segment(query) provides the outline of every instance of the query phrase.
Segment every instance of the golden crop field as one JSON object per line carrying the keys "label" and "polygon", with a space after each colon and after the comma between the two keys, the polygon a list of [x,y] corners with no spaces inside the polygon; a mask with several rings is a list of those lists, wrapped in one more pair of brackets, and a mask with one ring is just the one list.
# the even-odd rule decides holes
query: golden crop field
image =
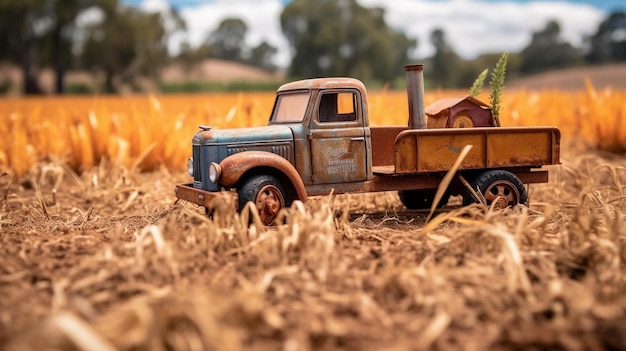
{"label": "golden crop field", "polygon": [[[190,181],[184,167],[191,152],[190,140],[200,124],[221,128],[265,125],[275,94],[261,93],[107,97],[0,98],[0,351],[60,350],[254,350],[625,350],[626,342],[626,91],[596,90],[588,84],[586,92],[504,90],[501,125],[557,125],[562,131],[561,165],[549,166],[550,183],[528,185],[529,206],[497,209],[478,204],[462,207],[457,196],[429,220],[429,212],[406,210],[396,192],[319,196],[281,210],[277,226],[261,226],[252,207],[237,213],[230,197],[219,198],[210,217],[198,206],[175,199],[174,185]],[[369,93],[370,118],[375,125],[406,124],[407,109],[405,91],[373,91]],[[445,96],[460,96],[463,91],[426,91],[426,104]]]}
{"label": "golden crop field", "polygon": [[[0,100],[0,133],[5,136],[0,141],[0,169],[11,170],[21,177],[41,158],[50,156],[63,158],[76,171],[89,169],[104,159],[126,167],[136,166],[144,170],[152,170],[163,164],[173,169],[183,169],[190,152],[190,139],[200,124],[221,128],[266,125],[274,99],[274,93],[235,93],[231,94],[208,94],[122,97],[115,96],[22,98]],[[589,85],[587,91],[579,92],[551,91],[506,91],[503,97],[501,122],[505,126],[555,125],[559,127],[566,139],[581,139],[608,151],[624,151],[626,143],[626,92],[609,90],[597,91]],[[371,125],[402,125],[407,123],[408,110],[405,91],[376,91],[368,93]],[[465,91],[428,91],[426,95],[426,104],[446,96],[464,96]],[[479,97],[488,102],[488,93]]]}

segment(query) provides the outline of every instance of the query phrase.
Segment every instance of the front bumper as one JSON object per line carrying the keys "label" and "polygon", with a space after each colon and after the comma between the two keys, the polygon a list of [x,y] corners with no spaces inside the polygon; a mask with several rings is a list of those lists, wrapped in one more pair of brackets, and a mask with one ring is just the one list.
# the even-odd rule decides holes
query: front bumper
{"label": "front bumper", "polygon": [[237,194],[235,192],[225,191],[214,192],[208,191],[201,189],[195,188],[192,183],[187,183],[183,184],[177,184],[175,190],[177,198],[183,200],[194,203],[198,205],[207,208],[211,208],[210,203],[216,198],[223,196],[231,196],[236,199]]}

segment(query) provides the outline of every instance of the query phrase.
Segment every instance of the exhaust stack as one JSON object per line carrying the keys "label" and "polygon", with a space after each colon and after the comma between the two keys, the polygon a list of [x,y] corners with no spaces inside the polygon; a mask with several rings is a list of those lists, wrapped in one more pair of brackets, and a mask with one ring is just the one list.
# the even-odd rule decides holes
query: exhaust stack
{"label": "exhaust stack", "polygon": [[411,129],[425,129],[426,127],[424,99],[424,87],[423,68],[423,64],[404,65],[407,82],[407,93],[409,112],[409,116],[408,127]]}

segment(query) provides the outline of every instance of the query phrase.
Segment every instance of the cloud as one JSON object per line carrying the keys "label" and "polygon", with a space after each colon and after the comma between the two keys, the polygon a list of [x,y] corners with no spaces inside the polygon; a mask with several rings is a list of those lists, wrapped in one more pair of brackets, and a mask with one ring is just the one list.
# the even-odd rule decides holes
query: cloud
{"label": "cloud", "polygon": [[167,0],[145,0],[141,3],[140,8],[143,10],[149,12],[166,12],[168,11],[170,6]]}
{"label": "cloud", "polygon": [[[508,1],[495,2],[472,0],[358,0],[361,5],[369,7],[380,7],[385,9],[387,23],[395,29],[403,31],[410,37],[418,38],[418,48],[413,54],[415,59],[427,57],[433,53],[433,48],[429,41],[430,33],[437,28],[443,29],[448,42],[457,53],[464,58],[471,59],[483,53],[518,52],[530,43],[533,32],[543,29],[548,21],[554,19],[560,23],[562,37],[577,47],[583,46],[582,37],[593,34],[605,16],[604,12],[589,5],[559,1],[547,1],[523,3]],[[284,3],[280,0],[215,0],[208,2],[199,2],[191,1],[191,6],[180,9],[180,13],[187,22],[188,32],[184,35],[178,35],[173,38],[171,48],[175,51],[183,40],[187,41],[192,45],[198,45],[216,28],[223,19],[230,17],[238,17],[245,21],[248,27],[248,44],[256,45],[264,40],[278,48],[279,52],[276,58],[276,64],[284,67],[289,64],[291,55],[288,44],[281,31],[280,18]],[[168,0],[143,0],[142,8],[153,11],[162,11],[168,4]]]}
{"label": "cloud", "polygon": [[282,33],[280,22],[280,14],[283,10],[283,6],[280,0],[219,0],[193,8],[184,9],[181,13],[187,22],[190,30],[189,41],[192,45],[199,44],[213,31],[217,28],[222,20],[231,17],[241,18],[248,27],[247,43],[251,46],[255,46],[264,41],[279,49],[279,53],[276,59],[279,66],[288,66],[291,57],[288,44]]}
{"label": "cloud", "polygon": [[[279,50],[276,59],[276,64],[280,66],[285,67],[289,65],[291,58],[288,42],[283,36],[280,24],[280,14],[284,8],[281,0],[215,0],[210,2],[204,2],[195,6],[182,8],[179,13],[187,24],[187,33],[175,35],[170,46],[170,51],[177,52],[181,43],[185,41],[194,46],[200,45],[219,25],[222,20],[233,17],[242,19],[246,23],[248,30],[246,41],[250,46],[255,46],[265,41]],[[169,6],[167,0],[144,0],[141,6],[142,9],[161,12]]]}
{"label": "cloud", "polygon": [[430,32],[439,27],[445,32],[447,41],[458,54],[467,59],[471,59],[483,53],[494,53],[506,51],[518,52],[530,43],[533,32],[543,29],[549,20],[554,19],[560,23],[562,37],[577,47],[582,45],[582,36],[593,34],[606,14],[590,5],[548,1],[524,3],[508,2],[504,1],[496,2],[465,0],[431,1],[411,0],[395,0],[391,2],[380,0],[359,0],[362,5],[381,7],[385,9],[387,22],[396,29],[402,30],[408,35],[418,39],[417,57],[425,57],[433,54],[433,48],[429,41]]}

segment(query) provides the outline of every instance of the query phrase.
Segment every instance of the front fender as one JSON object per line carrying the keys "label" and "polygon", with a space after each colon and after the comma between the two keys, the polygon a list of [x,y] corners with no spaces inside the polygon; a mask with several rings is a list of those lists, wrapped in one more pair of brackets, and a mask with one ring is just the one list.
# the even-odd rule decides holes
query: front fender
{"label": "front fender", "polygon": [[307,198],[306,190],[303,182],[299,174],[293,165],[284,158],[276,154],[264,151],[245,151],[229,156],[220,162],[221,174],[219,181],[220,185],[227,187],[235,185],[244,174],[253,168],[262,167],[272,168],[284,174],[290,181],[293,186],[300,201],[305,202]]}

